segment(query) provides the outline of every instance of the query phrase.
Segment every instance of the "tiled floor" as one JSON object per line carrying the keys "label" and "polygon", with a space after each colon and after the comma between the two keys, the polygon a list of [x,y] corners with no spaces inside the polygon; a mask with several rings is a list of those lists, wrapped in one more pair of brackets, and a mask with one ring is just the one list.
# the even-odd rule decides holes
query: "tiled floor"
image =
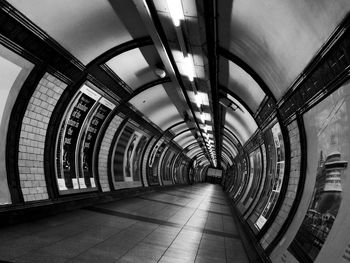
{"label": "tiled floor", "polygon": [[127,199],[78,210],[33,222],[0,229],[0,260],[12,262],[97,262],[101,263],[110,262],[162,262],[166,263],[185,262],[248,262],[247,258],[221,187],[207,184],[173,188],[167,191],[147,194],[134,198]]}

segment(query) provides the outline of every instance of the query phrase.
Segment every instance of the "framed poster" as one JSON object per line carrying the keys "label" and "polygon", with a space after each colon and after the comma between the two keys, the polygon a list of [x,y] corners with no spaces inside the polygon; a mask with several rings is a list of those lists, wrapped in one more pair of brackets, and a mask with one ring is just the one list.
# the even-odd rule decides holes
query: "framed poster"
{"label": "framed poster", "polygon": [[282,134],[279,123],[274,123],[265,133],[265,141],[267,149],[267,172],[266,181],[264,185],[264,189],[259,202],[255,210],[251,215],[250,220],[254,222],[254,225],[257,230],[260,230],[265,224],[269,218],[277,202],[281,189],[284,177],[285,159],[285,154],[284,143]]}
{"label": "framed poster", "polygon": [[77,190],[88,188],[83,180],[79,180],[79,162],[77,157],[79,152],[79,142],[82,136],[83,131],[82,131],[89,114],[93,109],[96,102],[101,96],[96,92],[87,86],[85,84],[79,91],[69,106],[64,116],[61,124],[60,131],[56,145],[57,161],[56,173],[59,192],[65,194],[71,193]]}
{"label": "framed poster", "polygon": [[111,111],[114,109],[115,105],[104,98],[101,98],[98,103],[99,104],[93,114],[89,118],[85,127],[86,128],[82,128],[82,137],[80,141],[80,155],[79,162],[80,166],[79,179],[79,183],[86,186],[88,188],[92,187],[96,187],[96,184],[93,169],[93,158],[95,143],[100,130],[105,120]]}
{"label": "framed poster", "polygon": [[123,162],[124,180],[127,181],[132,181],[135,177],[134,173],[134,169],[137,165],[137,162],[136,149],[142,137],[142,134],[136,131],[131,135],[131,136],[125,150],[124,155]]}
{"label": "framed poster", "polygon": [[138,142],[133,154],[132,158],[133,162],[133,167],[132,165],[133,172],[132,174],[134,182],[135,181],[140,181],[141,179],[141,171],[142,155],[145,149],[146,144],[148,140],[148,137],[141,135],[141,137]]}
{"label": "framed poster", "polygon": [[[307,165],[306,176],[311,179],[313,184],[307,187],[312,190],[312,194],[306,214],[297,233],[288,249],[300,262],[314,262],[327,240],[334,227],[338,228],[337,231],[346,231],[349,227],[349,221],[346,215],[349,205],[349,187],[348,164],[350,156],[350,86],[348,82],[303,115],[307,139]],[[331,242],[328,243],[329,246],[337,246],[337,242]],[[344,215],[339,215],[341,210]]]}
{"label": "framed poster", "polygon": [[148,177],[148,181],[150,185],[159,185],[158,168],[160,158],[162,153],[165,148],[165,146],[164,139],[160,139],[153,148],[151,153],[149,157],[148,168],[148,174],[147,172]]}
{"label": "framed poster", "polygon": [[[114,146],[111,165],[112,172],[112,176],[115,187],[117,187],[117,182],[124,182],[126,178],[131,179],[130,168],[131,155],[133,151],[134,145],[129,147],[133,137],[131,136],[135,133],[134,129],[126,125],[122,130],[118,136]],[[127,155],[130,155],[129,164],[126,160]],[[126,166],[128,166],[127,168],[126,170]]]}
{"label": "framed poster", "polygon": [[260,147],[253,152],[252,152],[250,156],[251,164],[252,175],[253,179],[252,181],[252,185],[246,198],[243,202],[243,205],[247,208],[248,208],[254,199],[255,196],[259,189],[261,177],[262,167],[262,163],[261,156]]}

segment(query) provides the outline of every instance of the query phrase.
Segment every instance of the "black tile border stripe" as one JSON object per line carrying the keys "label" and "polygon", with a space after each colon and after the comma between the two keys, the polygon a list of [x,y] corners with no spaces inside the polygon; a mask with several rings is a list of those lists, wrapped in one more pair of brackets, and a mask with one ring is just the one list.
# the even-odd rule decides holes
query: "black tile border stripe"
{"label": "black tile border stripe", "polygon": [[236,239],[240,239],[238,234],[227,233],[219,231],[212,230],[191,226],[183,226],[182,224],[174,223],[162,220],[151,218],[135,215],[130,214],[122,212],[115,211],[97,207],[92,206],[84,208],[83,209],[99,213],[115,216],[134,220],[156,224],[166,226],[177,228],[179,228],[183,227],[183,229],[188,230],[196,231],[196,232],[208,234],[218,236]]}
{"label": "black tile border stripe", "polygon": [[122,212],[115,211],[107,209],[91,206],[89,207],[83,208],[83,209],[91,211],[109,215],[125,218],[139,221],[157,224],[160,225],[168,226],[177,228],[183,226],[180,224],[169,222],[162,220],[151,218],[135,215],[130,214]]}

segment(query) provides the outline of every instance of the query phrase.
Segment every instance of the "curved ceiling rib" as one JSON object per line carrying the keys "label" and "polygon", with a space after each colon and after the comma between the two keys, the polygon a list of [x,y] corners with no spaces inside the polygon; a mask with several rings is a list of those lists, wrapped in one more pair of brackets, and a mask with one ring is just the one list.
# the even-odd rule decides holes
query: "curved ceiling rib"
{"label": "curved ceiling rib", "polygon": [[[162,78],[156,74],[156,70],[162,70],[163,66],[160,58],[154,45],[147,45],[130,49],[115,56],[106,61],[103,66],[104,68],[108,67],[108,71],[113,73],[124,82],[127,86],[133,92],[139,88],[147,83]],[[163,78],[165,75],[165,71],[164,73]]]}
{"label": "curved ceiling rib", "polygon": [[233,137],[230,137],[232,141],[232,138],[235,138],[233,139],[237,142],[237,146],[238,144],[241,148],[242,146],[242,145],[239,141],[236,135],[226,127],[224,127],[224,132],[226,132],[232,136]]}
{"label": "curved ceiling rib", "polygon": [[198,147],[198,148],[195,149],[197,150],[192,149],[192,150],[186,153],[187,156],[192,159],[194,156],[198,156],[196,155],[202,151],[202,149]]}
{"label": "curved ceiling rib", "polygon": [[193,142],[198,144],[198,142],[192,134],[191,130],[187,130],[187,131],[181,133],[180,135],[173,139],[173,141],[177,143],[178,145],[184,149],[185,148],[190,144]]}
{"label": "curved ceiling rib", "polygon": [[243,100],[236,94],[232,91],[230,90],[225,86],[220,85],[220,103],[223,104],[227,103],[227,99],[228,95],[229,95],[239,102],[240,104],[244,106],[244,108],[248,111],[251,116],[254,116],[254,113],[251,108],[247,105],[245,101]]}
{"label": "curved ceiling rib", "polygon": [[231,162],[232,163],[234,158],[230,153],[228,149],[224,146],[223,147],[223,155],[224,153]]}
{"label": "curved ceiling rib", "polygon": [[244,108],[239,102],[229,95],[228,94],[228,99],[232,101],[233,101],[234,104],[238,106],[235,110],[230,108],[230,109],[226,111],[225,118],[225,122],[224,126],[230,129],[236,136],[239,140],[242,145],[252,136],[258,127],[254,119]]}
{"label": "curved ceiling rib", "polygon": [[152,39],[148,36],[147,36],[139,38],[135,39],[125,42],[106,51],[105,52],[94,59],[87,65],[87,68],[100,65],[117,56],[123,53],[131,50],[137,48],[139,48],[150,45],[154,45]]}
{"label": "curved ceiling rib", "polygon": [[261,88],[266,95],[272,98],[276,101],[276,99],[270,89],[265,82],[255,70],[243,60],[239,57],[228,50],[221,46],[218,48],[220,56],[234,63],[238,66],[252,78]]}

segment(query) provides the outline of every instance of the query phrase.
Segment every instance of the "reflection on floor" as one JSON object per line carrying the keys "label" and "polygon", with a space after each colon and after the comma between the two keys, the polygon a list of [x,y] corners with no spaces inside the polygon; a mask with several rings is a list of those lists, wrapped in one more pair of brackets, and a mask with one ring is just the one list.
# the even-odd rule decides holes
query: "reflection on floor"
{"label": "reflection on floor", "polygon": [[146,263],[151,262],[248,262],[247,258],[221,187],[216,185],[203,184],[191,186],[173,188],[167,191],[146,194],[138,197],[103,204],[58,215],[33,222],[0,229],[0,260],[12,262],[138,262]]}

